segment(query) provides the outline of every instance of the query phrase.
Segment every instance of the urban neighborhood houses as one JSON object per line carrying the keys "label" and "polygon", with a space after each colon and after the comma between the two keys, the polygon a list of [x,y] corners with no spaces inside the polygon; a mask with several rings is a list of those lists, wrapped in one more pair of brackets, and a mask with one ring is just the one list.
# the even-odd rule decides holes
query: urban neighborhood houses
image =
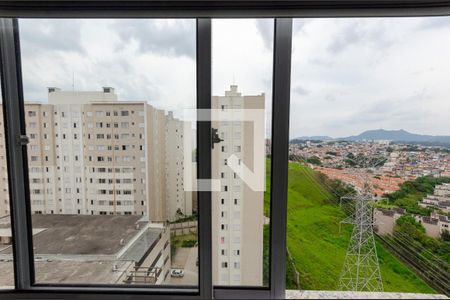
{"label": "urban neighborhood houses", "polygon": [[[443,177],[450,177],[450,154],[447,147],[441,146],[401,143],[394,143],[384,140],[370,140],[356,141],[334,140],[321,141],[301,140],[294,140],[290,145],[290,159],[304,163],[333,180],[339,180],[353,186],[357,191],[362,192],[368,187],[375,201],[382,200],[385,196],[399,190],[401,185],[407,181],[414,181],[417,177],[429,176],[438,178]],[[432,212],[429,216],[411,214],[415,219],[424,226],[426,234],[438,239],[445,230],[450,231],[448,215],[450,211],[450,183],[443,183],[434,187],[434,192],[424,197],[417,203],[419,207],[430,208]],[[379,234],[392,234],[397,218],[408,213],[402,208],[375,208],[374,215],[375,228]]]}
{"label": "urban neighborhood houses", "polygon": [[[374,209],[374,229],[378,234],[382,235],[389,234],[393,234],[395,225],[397,219],[406,214],[406,210],[401,208],[393,208],[389,209],[379,208]],[[450,231],[450,221],[448,216],[440,215],[436,213],[432,213],[431,216],[427,216],[413,215],[417,222],[419,222],[425,229],[425,234],[434,238],[440,238],[442,233],[445,231]]]}
{"label": "urban neighborhood houses", "polygon": [[419,204],[420,206],[425,207],[429,207],[435,209],[440,210],[446,213],[450,213],[450,184],[446,183],[443,184],[435,187],[434,192],[432,195],[427,195]]}
{"label": "urban neighborhood houses", "polygon": [[423,176],[450,177],[450,154],[441,147],[395,143],[384,140],[361,141],[329,140],[327,141],[302,141],[290,144],[290,150],[291,160],[298,160],[309,164],[318,171],[325,174],[333,179],[338,179],[351,184],[360,190],[366,182],[371,186],[375,197],[381,197],[385,194],[395,192],[403,182]]}

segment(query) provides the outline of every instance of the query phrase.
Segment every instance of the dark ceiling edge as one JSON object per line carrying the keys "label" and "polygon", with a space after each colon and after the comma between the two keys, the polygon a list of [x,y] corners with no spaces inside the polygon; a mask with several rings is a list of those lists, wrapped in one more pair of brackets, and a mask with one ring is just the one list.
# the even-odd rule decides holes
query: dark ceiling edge
{"label": "dark ceiling edge", "polygon": [[128,1],[112,0],[114,1],[98,0],[91,1],[87,0],[69,1],[60,0],[50,1],[31,1],[27,0],[7,1],[0,1],[0,16],[9,17],[122,17],[300,17],[385,16],[421,16],[450,15],[450,1],[402,0],[379,1],[375,0],[332,1],[328,0],[305,1],[297,0],[246,0],[242,1],[236,0],[170,0],[164,1],[158,0]]}

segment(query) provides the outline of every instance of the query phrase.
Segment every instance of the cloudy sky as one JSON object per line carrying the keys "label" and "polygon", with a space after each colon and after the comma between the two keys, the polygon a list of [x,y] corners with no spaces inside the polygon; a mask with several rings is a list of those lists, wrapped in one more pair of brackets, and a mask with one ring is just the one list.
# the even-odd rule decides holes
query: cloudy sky
{"label": "cloudy sky", "polygon": [[[291,137],[307,135],[329,135],[335,137],[357,134],[367,129],[404,129],[416,133],[450,135],[450,17],[435,18],[351,19],[299,19],[294,22],[291,106]],[[103,85],[115,87],[121,100],[145,100],[156,107],[181,113],[182,109],[195,107],[195,20],[20,20],[20,27],[25,100],[45,102],[47,97],[46,87],[55,86],[67,90],[100,90]],[[213,95],[222,95],[231,83],[236,83],[244,94],[266,94],[267,119],[270,120],[271,105],[273,20],[213,20]],[[270,125],[265,131],[270,132]]]}

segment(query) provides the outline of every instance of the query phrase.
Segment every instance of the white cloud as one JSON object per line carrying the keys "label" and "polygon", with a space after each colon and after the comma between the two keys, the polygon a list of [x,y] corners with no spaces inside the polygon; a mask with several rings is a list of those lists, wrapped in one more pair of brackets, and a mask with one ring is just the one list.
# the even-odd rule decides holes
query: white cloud
{"label": "white cloud", "polygon": [[[178,110],[195,107],[196,96],[195,71],[195,58],[191,55],[192,50],[183,48],[195,48],[195,20],[178,20],[169,23],[157,20],[40,20],[27,19],[20,22],[25,100],[46,102],[47,98],[46,87],[54,86],[71,91],[73,81],[75,90],[100,90],[102,86],[111,86],[117,89],[120,100],[144,100],[158,108],[169,110]],[[62,44],[59,40],[65,34],[70,35],[75,32],[74,36],[65,38],[68,42]],[[130,28],[130,36],[125,36],[123,30]],[[184,35],[181,39],[178,31],[182,26]],[[51,39],[48,32],[58,32]],[[71,28],[67,32],[63,28]],[[137,32],[142,28],[142,33]],[[154,34],[149,33],[154,29]]]}
{"label": "white cloud", "polygon": [[[273,19],[265,19],[255,20],[245,19],[231,20],[221,19],[219,20],[213,20],[212,37],[212,68],[213,90],[213,95],[223,95],[225,90],[229,89],[230,84],[236,83],[240,92],[246,95],[258,95],[265,92],[266,120],[266,135],[270,137],[270,133],[272,94],[272,79],[273,57],[272,46],[273,42],[268,42],[268,38],[273,40]],[[261,34],[261,28],[264,28],[264,34]]]}
{"label": "white cloud", "polygon": [[303,26],[301,31],[295,32],[293,44],[292,86],[299,85],[310,93],[304,94],[292,93],[291,110],[297,122],[291,122],[291,137],[307,135],[317,135],[346,136],[381,127],[387,129],[404,129],[415,133],[450,135],[450,106],[449,102],[450,86],[444,82],[450,73],[450,61],[447,57],[450,50],[450,22],[439,21],[434,27],[429,25],[430,19],[410,18],[397,18],[389,19],[367,18],[365,19],[314,19]]}
{"label": "white cloud", "polygon": [[[307,135],[346,136],[381,127],[388,129],[401,129],[424,134],[450,134],[450,86],[448,82],[450,71],[450,18],[445,17],[429,18],[390,18],[299,19],[294,21],[293,52],[292,62],[291,137]],[[195,20],[28,20],[20,20],[23,73],[26,100],[47,101],[46,86],[56,86],[68,90],[72,89],[72,75],[75,74],[75,90],[98,90],[103,86],[114,86],[122,100],[145,100],[159,108],[170,110],[195,107],[196,84],[195,80]],[[213,20],[213,95],[222,95],[234,81],[244,94],[266,94],[267,123],[271,120],[273,19],[253,20],[242,19],[234,20]]]}

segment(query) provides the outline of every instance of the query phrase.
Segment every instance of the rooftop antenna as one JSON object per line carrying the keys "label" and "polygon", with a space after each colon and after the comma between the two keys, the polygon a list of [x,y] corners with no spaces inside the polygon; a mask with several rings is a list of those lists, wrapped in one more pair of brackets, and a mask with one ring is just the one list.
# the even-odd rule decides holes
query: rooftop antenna
{"label": "rooftop antenna", "polygon": [[233,85],[235,85],[235,74],[233,74]]}
{"label": "rooftop antenna", "polygon": [[73,74],[72,79],[72,91],[74,91],[74,71],[73,73],[72,76]]}

